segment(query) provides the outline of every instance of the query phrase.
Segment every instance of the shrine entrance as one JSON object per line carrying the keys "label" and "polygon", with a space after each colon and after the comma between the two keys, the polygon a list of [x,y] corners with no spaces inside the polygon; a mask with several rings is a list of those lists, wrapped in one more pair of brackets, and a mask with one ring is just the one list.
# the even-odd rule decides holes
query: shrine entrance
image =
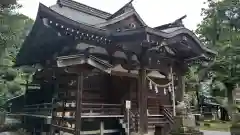
{"label": "shrine entrance", "polygon": [[[41,72],[35,72],[43,77],[37,82],[42,84],[38,92],[47,92],[47,85],[55,85],[52,88],[48,87],[51,91],[47,97],[54,102],[48,103],[49,108],[45,109],[44,95],[38,98],[38,104],[36,105],[33,98],[28,102],[34,109],[26,105],[20,114],[24,114],[26,120],[25,125],[30,127],[29,130],[33,130],[31,126],[34,117],[41,117],[46,121],[50,119],[50,122],[41,124],[51,128],[51,134],[62,132],[69,133],[75,135],[86,134],[117,134],[130,132],[132,134],[153,134],[159,126],[163,135],[168,134],[171,129],[173,122],[173,118],[176,114],[175,109],[175,105],[177,101],[182,101],[184,93],[184,81],[183,77],[190,65],[195,63],[210,62],[216,53],[204,47],[193,32],[184,27],[182,20],[184,16],[171,23],[154,28],[148,27],[135,10],[131,2],[128,3],[115,13],[111,14],[73,1],[62,0],[58,0],[57,4],[49,8],[40,3],[38,13],[34,26],[27,37],[17,57],[16,66],[31,65],[41,65]],[[126,122],[126,112],[124,104],[126,100],[131,100],[130,118]],[[62,9],[68,9],[67,13]],[[78,16],[69,16],[75,14]],[[126,126],[129,121],[129,126]]]}

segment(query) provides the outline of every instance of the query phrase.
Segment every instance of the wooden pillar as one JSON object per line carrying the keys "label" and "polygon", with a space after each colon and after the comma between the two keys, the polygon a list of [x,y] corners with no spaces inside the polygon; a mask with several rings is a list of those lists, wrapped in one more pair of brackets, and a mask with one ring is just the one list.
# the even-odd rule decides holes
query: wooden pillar
{"label": "wooden pillar", "polygon": [[178,83],[177,88],[180,92],[178,93],[180,94],[178,100],[179,101],[183,101],[185,90],[185,79],[183,75],[178,75],[178,80],[177,85]]}
{"label": "wooden pillar", "polygon": [[75,117],[76,121],[75,134],[76,135],[80,135],[81,127],[81,120],[82,104],[82,99],[83,83],[83,72],[80,72],[80,75],[79,73],[77,78],[78,86],[77,92],[76,107],[77,107],[76,110]]}
{"label": "wooden pillar", "polygon": [[176,116],[176,105],[175,107],[176,103],[176,99],[175,86],[175,76],[174,78],[172,67],[171,68],[171,73],[172,77],[171,75],[172,87],[172,100],[173,112],[173,116]]}
{"label": "wooden pillar", "polygon": [[100,124],[100,135],[104,135],[104,129],[105,131],[104,126],[104,121],[101,121]]}
{"label": "wooden pillar", "polygon": [[138,84],[138,90],[139,96],[138,100],[139,106],[138,104],[139,108],[139,112],[140,116],[139,121],[140,125],[139,126],[139,131],[141,135],[142,135],[148,132],[148,123],[147,108],[147,104],[148,92],[146,86],[146,70],[143,68],[142,67],[139,71]]}
{"label": "wooden pillar", "polygon": [[[25,114],[24,110],[25,106],[27,103],[27,91],[29,86],[29,82],[30,81],[26,80],[25,90],[24,97],[24,101],[23,110],[22,110]],[[23,116],[23,125],[26,126],[26,116]],[[9,110],[10,112],[12,111],[10,110]],[[11,107],[10,108],[11,110]]]}

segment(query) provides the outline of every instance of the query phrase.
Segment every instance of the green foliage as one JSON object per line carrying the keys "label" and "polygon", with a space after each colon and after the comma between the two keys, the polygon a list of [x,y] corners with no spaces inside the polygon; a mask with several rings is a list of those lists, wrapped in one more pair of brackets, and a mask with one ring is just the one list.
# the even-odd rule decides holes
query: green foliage
{"label": "green foliage", "polygon": [[19,84],[16,82],[7,82],[7,85],[6,85],[9,93],[14,94],[17,92],[21,91],[21,87],[20,84]]}
{"label": "green foliage", "polygon": [[211,66],[208,71],[212,73],[212,77],[207,78],[212,80],[212,88],[214,89],[225,90],[223,89],[232,90],[236,84],[238,84],[240,80],[240,63],[239,65],[240,59],[240,20],[240,1],[236,0],[228,0],[216,1],[208,0],[208,8],[203,10],[202,14],[204,17],[204,19],[198,27],[196,32],[200,35],[200,39],[207,45],[218,52],[218,54],[214,62]]}
{"label": "green foliage", "polygon": [[28,80],[32,73],[33,72],[23,72],[26,71],[21,68],[19,69],[13,68],[16,58],[16,56],[23,42],[33,23],[33,20],[32,20],[25,16],[17,13],[15,9],[20,7],[20,6],[16,4],[14,5],[9,5],[6,7],[0,7],[0,23],[1,21],[0,29],[0,104],[4,102],[4,100],[8,99],[23,93],[24,91],[24,86],[20,84],[25,84],[27,79]]}
{"label": "green foliage", "polygon": [[2,78],[3,79],[7,81],[13,81],[16,77],[18,75],[17,71],[11,68],[8,69],[3,73]]}
{"label": "green foliage", "polygon": [[208,3],[208,8],[202,10],[202,14],[204,17],[203,21],[199,25],[196,31],[199,36],[201,41],[205,43],[210,48],[218,52],[218,54],[212,65],[208,67],[208,73],[212,74],[204,80],[210,80],[209,86],[211,91],[211,94],[215,96],[228,96],[228,106],[231,115],[232,110],[231,106],[233,102],[232,91],[235,87],[240,81],[240,21],[240,0],[224,0],[218,1],[212,0],[208,0],[207,5]]}

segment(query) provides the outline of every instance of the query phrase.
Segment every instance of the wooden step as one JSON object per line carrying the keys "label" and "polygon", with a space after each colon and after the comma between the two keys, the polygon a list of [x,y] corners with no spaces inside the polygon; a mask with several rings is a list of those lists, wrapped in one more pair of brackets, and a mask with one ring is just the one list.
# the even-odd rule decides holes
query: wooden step
{"label": "wooden step", "polygon": [[148,117],[148,125],[163,125],[167,123],[166,119],[164,119],[166,118],[162,116],[160,117]]}
{"label": "wooden step", "polygon": [[69,133],[74,134],[74,129],[60,126],[52,124],[51,126],[55,129],[59,131],[61,131]]}

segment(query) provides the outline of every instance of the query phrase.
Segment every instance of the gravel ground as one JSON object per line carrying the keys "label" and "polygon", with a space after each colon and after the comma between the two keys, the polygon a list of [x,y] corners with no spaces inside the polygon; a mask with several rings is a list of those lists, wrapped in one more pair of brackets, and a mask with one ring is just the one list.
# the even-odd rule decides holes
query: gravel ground
{"label": "gravel ground", "polygon": [[232,135],[230,134],[232,133],[228,132],[214,131],[207,131],[203,130],[202,133],[203,131],[204,135]]}

